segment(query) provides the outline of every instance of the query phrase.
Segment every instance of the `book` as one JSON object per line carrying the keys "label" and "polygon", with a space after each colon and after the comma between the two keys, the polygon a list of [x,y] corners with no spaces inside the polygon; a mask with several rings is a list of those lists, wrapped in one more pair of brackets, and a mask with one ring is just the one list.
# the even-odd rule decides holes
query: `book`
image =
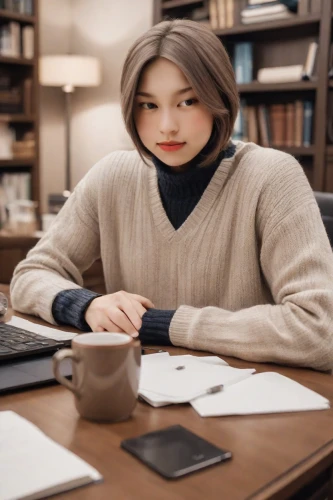
{"label": "book", "polygon": [[217,9],[218,27],[222,29],[223,29],[227,27],[226,7],[226,1],[228,0],[217,0]]}
{"label": "book", "polygon": [[258,70],[257,77],[258,82],[263,83],[277,83],[292,82],[301,81],[302,77],[303,69],[303,65],[288,65],[290,66],[285,66],[266,68],[262,68]]}
{"label": "book", "polygon": [[102,477],[100,473],[80,458],[48,437],[35,425],[12,411],[0,411],[0,435],[1,439],[0,456],[0,468],[1,472],[0,493],[1,500],[24,499],[33,500],[43,498],[81,486],[100,481]]}
{"label": "book", "polygon": [[246,18],[249,17],[264,16],[283,13],[287,13],[288,11],[287,7],[277,2],[271,5],[262,5],[251,6],[246,8],[242,10],[242,17]]}
{"label": "book", "polygon": [[304,112],[303,133],[303,146],[309,147],[311,144],[312,136],[312,132],[313,110],[313,102],[311,101],[304,101],[303,105],[304,107]]}
{"label": "book", "polygon": [[314,73],[314,69],[316,60],[316,58],[318,51],[318,43],[314,42],[313,42],[309,44],[309,46],[308,51],[305,63],[303,68],[302,75],[302,79],[305,80],[310,80]]}
{"label": "book", "polygon": [[242,15],[241,20],[244,25],[245,24],[263,23],[268,21],[270,22],[275,20],[288,19],[289,19],[295,16],[295,15],[288,11],[284,12],[282,12],[274,14],[270,14],[258,16],[254,16],[246,18],[245,19]]}
{"label": "book", "polygon": [[272,134],[271,141],[273,147],[282,147],[286,145],[286,109],[284,104],[272,104],[270,107],[270,121]]}
{"label": "book", "polygon": [[262,104],[258,106],[258,120],[260,139],[260,144],[265,147],[269,147],[270,145],[270,136],[268,120],[266,105]]}
{"label": "book", "polygon": [[219,393],[204,396],[191,401],[191,405],[198,413],[202,417],[274,413],[306,411],[315,410],[325,410],[330,408],[330,403],[328,399],[289,378],[274,372],[265,372],[263,373],[255,374],[240,382],[229,386]]}
{"label": "book", "polygon": [[22,55],[24,58],[31,59],[34,57],[34,28],[31,26],[26,26],[22,28]]}
{"label": "book", "polygon": [[211,27],[214,30],[218,29],[219,25],[218,18],[218,6],[217,1],[219,0],[209,0],[209,16]]}
{"label": "book", "polygon": [[304,111],[303,102],[300,100],[296,100],[295,103],[295,128],[294,145],[297,147],[301,147],[303,143],[303,127]]}

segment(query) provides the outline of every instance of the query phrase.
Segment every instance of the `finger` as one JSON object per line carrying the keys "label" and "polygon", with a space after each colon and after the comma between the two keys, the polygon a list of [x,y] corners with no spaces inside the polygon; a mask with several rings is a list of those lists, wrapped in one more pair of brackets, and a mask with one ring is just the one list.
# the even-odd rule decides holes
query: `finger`
{"label": "finger", "polygon": [[100,327],[104,329],[102,331],[113,333],[124,333],[122,329],[117,326],[116,324],[109,320],[110,319],[106,316],[102,321],[101,320]]}
{"label": "finger", "polygon": [[133,306],[136,310],[140,318],[141,322],[140,329],[142,325],[142,317],[143,315],[147,310],[141,303],[136,300],[132,300]]}
{"label": "finger", "polygon": [[138,334],[137,330],[135,328],[125,313],[119,308],[112,308],[108,310],[108,316],[111,321],[124,332],[129,334],[132,335]]}
{"label": "finger", "polygon": [[141,317],[138,310],[137,311],[136,304],[140,306],[140,303],[134,300],[132,300],[130,296],[123,296],[118,306],[120,310],[122,310],[130,321],[134,327],[137,332],[140,329],[142,324]]}
{"label": "finger", "polygon": [[131,298],[133,298],[139,302],[147,309],[151,308],[155,308],[154,304],[148,299],[140,295],[136,294],[131,294]]}

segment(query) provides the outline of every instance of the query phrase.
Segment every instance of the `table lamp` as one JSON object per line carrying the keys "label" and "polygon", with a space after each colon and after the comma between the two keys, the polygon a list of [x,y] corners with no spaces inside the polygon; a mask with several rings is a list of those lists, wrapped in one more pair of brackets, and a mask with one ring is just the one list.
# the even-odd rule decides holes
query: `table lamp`
{"label": "table lamp", "polygon": [[41,57],[39,63],[39,80],[41,85],[48,86],[60,87],[65,94],[66,110],[66,170],[65,191],[62,193],[65,198],[69,196],[72,187],[71,182],[71,165],[70,154],[71,132],[70,128],[71,116],[71,96],[76,87],[91,87],[100,85],[101,74],[99,61],[95,57],[76,55],[47,55]]}

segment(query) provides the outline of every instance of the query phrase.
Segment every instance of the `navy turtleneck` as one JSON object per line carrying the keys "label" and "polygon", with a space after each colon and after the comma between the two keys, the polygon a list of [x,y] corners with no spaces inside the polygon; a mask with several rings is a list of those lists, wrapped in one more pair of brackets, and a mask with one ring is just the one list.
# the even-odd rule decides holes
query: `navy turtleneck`
{"label": "navy turtleneck", "polygon": [[[208,145],[190,162],[186,170],[182,172],[176,171],[162,162],[156,157],[152,157],[157,173],[159,190],[164,208],[169,219],[176,230],[182,225],[198,203],[219,165],[224,158],[231,158],[235,153],[235,146],[231,141],[227,148],[219,154],[218,158],[210,165],[206,167],[198,166],[205,155]],[[55,320],[58,324],[71,325],[84,331],[91,331],[84,318],[86,311],[92,300],[101,295],[85,289],[74,289],[60,292],[55,298],[52,305],[52,313]],[[142,316],[142,326],[139,332],[139,338],[143,344],[170,345],[169,328],[175,310],[168,310],[150,309]]]}
{"label": "navy turtleneck", "polygon": [[170,221],[176,230],[183,224],[196,206],[214,174],[223,159],[232,157],[235,152],[235,145],[231,143],[226,150],[221,152],[215,161],[210,165],[206,167],[199,167],[198,165],[205,153],[205,148],[190,162],[188,168],[183,172],[176,171],[162,162],[154,156],[152,159],[157,171],[159,190],[163,205]]}

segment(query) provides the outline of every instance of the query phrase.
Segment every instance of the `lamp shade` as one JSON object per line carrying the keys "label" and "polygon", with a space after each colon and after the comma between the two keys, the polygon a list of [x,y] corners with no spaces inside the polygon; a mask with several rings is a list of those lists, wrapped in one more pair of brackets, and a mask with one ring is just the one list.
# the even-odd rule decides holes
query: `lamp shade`
{"label": "lamp shade", "polygon": [[48,55],[40,58],[39,65],[39,80],[42,85],[49,86],[57,86],[62,87],[68,85],[75,87],[86,87],[99,86],[101,78],[100,66],[99,62],[96,58],[88,56],[70,55]]}

